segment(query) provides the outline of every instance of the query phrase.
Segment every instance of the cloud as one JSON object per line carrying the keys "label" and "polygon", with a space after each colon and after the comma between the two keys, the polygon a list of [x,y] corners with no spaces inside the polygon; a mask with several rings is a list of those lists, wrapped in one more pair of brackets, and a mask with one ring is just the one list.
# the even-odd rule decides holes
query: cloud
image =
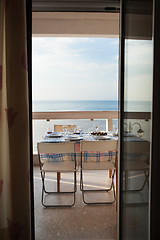
{"label": "cloud", "polygon": [[153,58],[152,41],[148,40],[149,41],[139,40],[127,40],[126,43],[126,54],[125,59],[126,57],[125,70],[125,100],[132,101],[151,101],[152,99],[152,84],[153,72],[152,74],[153,68],[152,70],[153,64]]}
{"label": "cloud", "polygon": [[103,56],[102,54],[109,46],[106,41],[111,41],[111,39],[94,39],[86,38],[88,39],[70,38],[33,38],[33,55],[32,59],[33,65],[33,99],[46,99],[50,100],[55,99],[75,99],[117,99],[118,94],[114,84],[117,84],[118,68],[118,60],[116,59],[117,53],[108,55],[105,53]]}

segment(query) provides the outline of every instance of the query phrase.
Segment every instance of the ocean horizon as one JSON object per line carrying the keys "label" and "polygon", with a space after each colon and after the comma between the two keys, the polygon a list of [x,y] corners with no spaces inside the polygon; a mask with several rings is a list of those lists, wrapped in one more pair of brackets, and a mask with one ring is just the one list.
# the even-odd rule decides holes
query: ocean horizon
{"label": "ocean horizon", "polygon": [[118,111],[118,101],[114,100],[34,100],[33,103],[33,111]]}
{"label": "ocean horizon", "polygon": [[[37,112],[56,111],[118,111],[118,100],[34,100],[32,103],[33,112]],[[127,101],[126,103],[125,101],[124,109],[127,111],[131,111],[136,112],[134,111],[141,112],[151,112],[151,102],[149,101]]]}

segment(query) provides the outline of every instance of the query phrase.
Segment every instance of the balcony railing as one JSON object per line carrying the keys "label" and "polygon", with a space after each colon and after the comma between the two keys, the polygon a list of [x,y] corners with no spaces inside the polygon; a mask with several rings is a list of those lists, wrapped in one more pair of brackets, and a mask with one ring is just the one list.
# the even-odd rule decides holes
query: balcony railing
{"label": "balcony railing", "polygon": [[[58,111],[54,112],[33,112],[32,115],[32,119],[35,120],[47,120],[74,119],[88,119],[92,120],[97,119],[106,119],[108,123],[108,131],[112,131],[113,129],[113,119],[118,119],[118,111]],[[124,119],[137,119],[149,121],[147,120],[151,119],[151,113],[149,112],[125,112],[124,115]]]}
{"label": "balcony railing", "polygon": [[[52,112],[33,112],[32,115],[32,119],[35,120],[48,120],[46,121],[55,120],[67,120],[71,119],[74,120],[87,119],[92,121],[93,120],[106,120],[106,130],[108,131],[112,131],[113,129],[113,120],[118,119],[118,111],[56,111]],[[128,123],[131,122],[132,124],[136,121],[141,122],[141,124],[143,124],[144,135],[143,137],[148,140],[150,139],[150,135],[149,126],[151,117],[151,113],[149,112],[125,112],[124,115],[125,122],[129,125]],[[36,139],[33,139],[34,145],[36,144],[35,142],[41,140],[36,137]],[[136,126],[133,130],[133,131],[136,135]],[[36,130],[33,135],[33,138],[36,134]]]}
{"label": "balcony railing", "polygon": [[59,111],[55,112],[33,112],[32,115],[33,120],[48,120],[73,119],[88,119],[92,120],[97,119],[106,119],[106,124],[108,124],[109,125],[105,127],[109,130],[107,131],[112,131],[113,127],[113,119],[118,119],[118,111]]}

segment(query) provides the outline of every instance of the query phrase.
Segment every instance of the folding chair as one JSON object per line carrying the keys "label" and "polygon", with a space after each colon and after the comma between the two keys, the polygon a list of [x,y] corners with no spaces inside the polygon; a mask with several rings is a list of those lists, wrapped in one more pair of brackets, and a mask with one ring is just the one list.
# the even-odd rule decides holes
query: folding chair
{"label": "folding chair", "polygon": [[[54,132],[63,132],[63,129],[64,125],[54,125]],[[57,180],[58,192],[60,187],[61,172],[57,172]],[[76,127],[76,125],[66,125],[66,126],[68,130],[69,131],[73,131]]]}
{"label": "folding chair", "polygon": [[[87,204],[111,204],[115,202],[115,192],[114,179],[116,162],[115,162],[117,158],[117,151],[118,141],[115,140],[111,141],[82,141],[81,144],[81,166],[80,185],[80,189],[82,193],[83,202]],[[98,170],[96,171],[107,170],[111,170],[111,184],[109,188],[103,189],[86,189],[84,188],[85,182],[84,184],[83,176],[84,172],[88,171],[92,171],[93,170]],[[107,192],[111,191],[113,188],[113,200],[111,201],[95,202],[89,202],[85,200],[85,193],[88,192],[97,192],[96,194],[98,194],[98,192]]]}
{"label": "folding chair", "polygon": [[[46,207],[70,207],[74,205],[75,203],[76,181],[76,171],[78,170],[78,166],[76,160],[75,145],[76,144],[72,142],[64,143],[47,143],[41,142],[39,143],[38,144],[38,154],[39,158],[40,170],[42,181],[42,196],[41,201],[43,206]],[[45,177],[46,173],[50,173],[52,172],[60,172],[65,173],[70,172],[74,174],[74,190],[69,192],[65,192],[47,191],[46,188],[46,184]],[[45,204],[44,201],[44,195],[48,195],[49,194],[54,194],[52,195],[63,194],[73,194],[73,203],[69,204],[62,204],[60,205],[56,204],[50,205],[52,204]]]}

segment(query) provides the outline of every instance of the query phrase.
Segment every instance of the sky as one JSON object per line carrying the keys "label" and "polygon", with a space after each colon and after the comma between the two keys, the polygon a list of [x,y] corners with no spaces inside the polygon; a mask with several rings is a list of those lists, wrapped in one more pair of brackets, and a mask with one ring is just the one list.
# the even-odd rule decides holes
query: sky
{"label": "sky", "polygon": [[[32,48],[33,96],[33,100],[118,100],[118,80],[119,44],[119,40],[115,38],[63,38],[47,38],[33,37]],[[152,97],[152,68],[153,64],[152,49],[153,42],[150,40],[125,40],[125,84],[124,88],[125,100],[132,101],[151,101]]]}
{"label": "sky", "polygon": [[33,88],[33,100],[118,100],[118,66],[119,44],[119,39],[103,38],[47,38],[33,37],[32,44],[32,68],[33,76],[32,74]]}
{"label": "sky", "polygon": [[151,40],[126,40],[125,43],[125,50],[126,48],[125,55],[125,85],[124,94],[125,100],[134,101],[152,101],[152,90],[153,68],[153,41]]}

